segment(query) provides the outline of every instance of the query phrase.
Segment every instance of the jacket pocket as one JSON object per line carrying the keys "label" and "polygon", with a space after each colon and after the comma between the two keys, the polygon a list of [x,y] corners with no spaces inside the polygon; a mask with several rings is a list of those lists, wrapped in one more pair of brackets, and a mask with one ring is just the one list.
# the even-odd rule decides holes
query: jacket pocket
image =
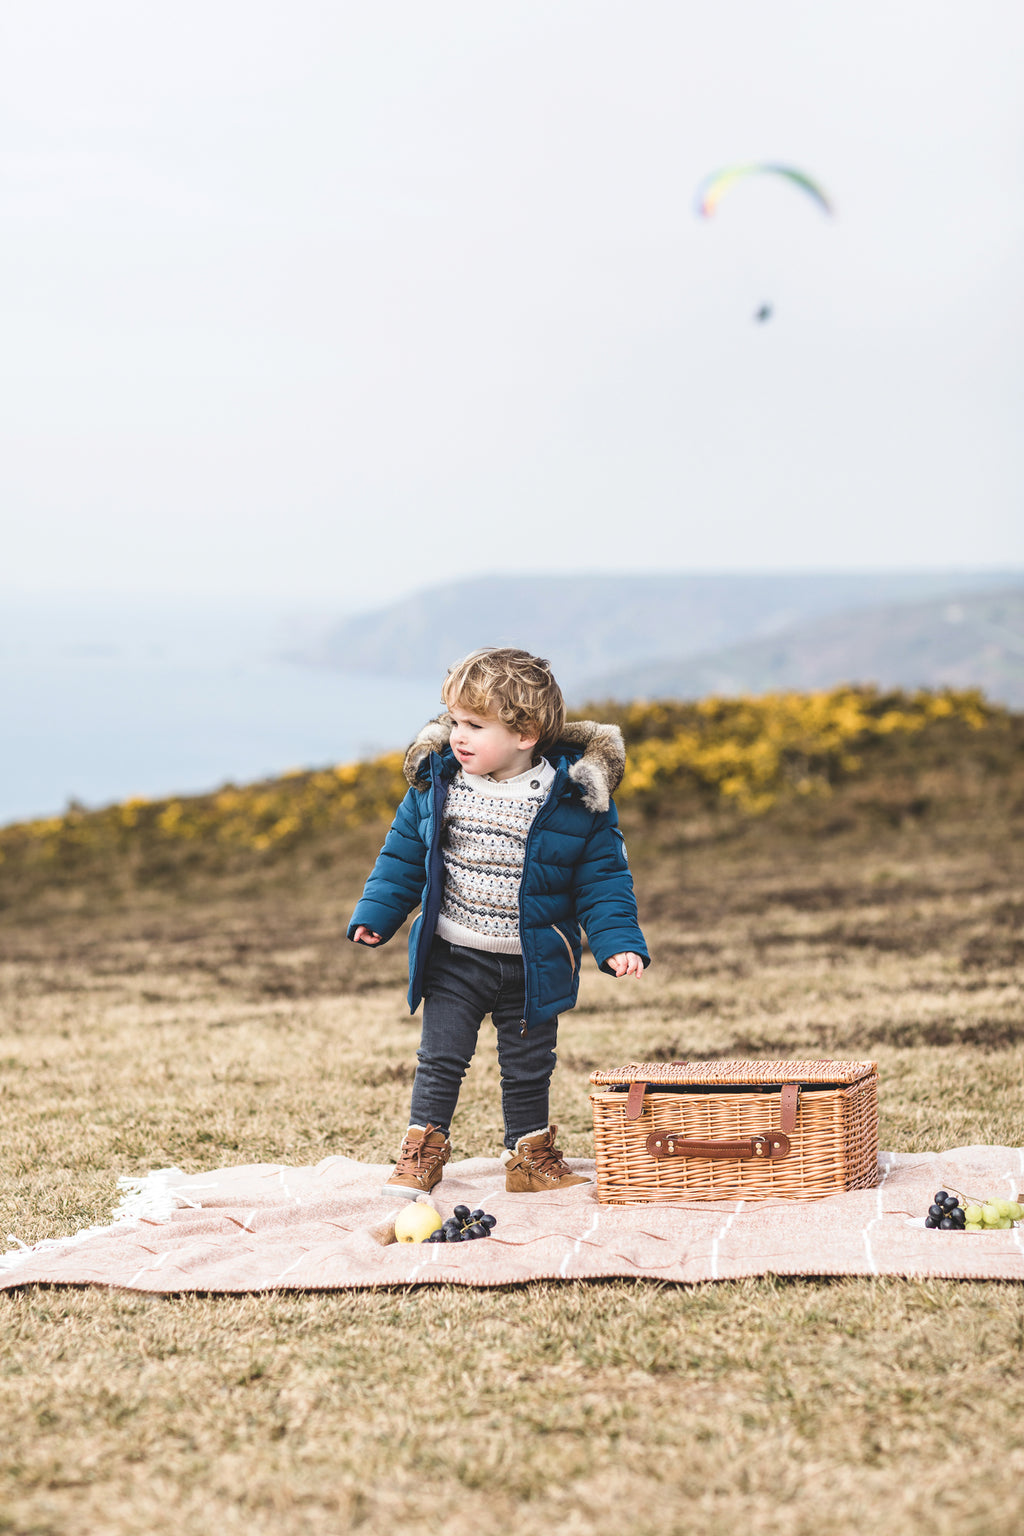
{"label": "jacket pocket", "polygon": [[550,927],[556,932],[566,948],[569,957],[573,975],[575,976],[576,970],[576,961],[570,941],[557,925],[553,924]]}

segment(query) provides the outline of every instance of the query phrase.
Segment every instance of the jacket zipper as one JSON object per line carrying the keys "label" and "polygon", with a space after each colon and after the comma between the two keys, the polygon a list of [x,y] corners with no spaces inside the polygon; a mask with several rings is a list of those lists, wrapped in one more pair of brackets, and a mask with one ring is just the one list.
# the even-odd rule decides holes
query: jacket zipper
{"label": "jacket zipper", "polygon": [[[423,922],[433,895],[432,879],[434,856],[438,852],[442,826],[444,801],[447,797],[447,787],[442,779],[439,767],[431,764],[430,790],[434,821],[427,858],[420,916],[417,920],[425,928]],[[413,989],[421,988],[427,960],[427,952],[424,948],[423,935],[421,931],[417,949],[416,975],[412,980]]]}
{"label": "jacket zipper", "polygon": [[[535,816],[528,831],[524,849],[523,868],[518,897],[518,909],[520,940],[521,947],[524,933],[523,906],[523,890],[531,842],[535,831],[548,809],[556,800],[555,789],[559,788],[557,798],[561,799],[561,788],[558,783],[559,776],[564,776],[564,770],[559,769],[547,798]],[[527,1017],[529,1012],[529,978],[524,956],[524,992],[523,1017],[520,1022],[520,1031],[522,1037],[528,1033]]]}

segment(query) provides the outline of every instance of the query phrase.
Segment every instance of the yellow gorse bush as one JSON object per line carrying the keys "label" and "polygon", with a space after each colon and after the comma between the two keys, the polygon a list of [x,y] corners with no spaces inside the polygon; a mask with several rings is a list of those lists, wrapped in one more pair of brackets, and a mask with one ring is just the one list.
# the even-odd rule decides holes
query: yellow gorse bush
{"label": "yellow gorse bush", "polygon": [[395,753],[367,762],[308,772],[289,773],[269,783],[240,787],[226,786],[213,794],[151,802],[136,798],[94,812],[73,808],[63,815],[0,828],[0,859],[39,864],[77,863],[84,856],[125,855],[145,846],[194,844],[228,851],[266,852],[329,829],[356,826],[390,816],[406,787],[402,770],[402,754]]}
{"label": "yellow gorse bush", "polygon": [[826,791],[839,777],[856,772],[861,763],[858,754],[875,739],[898,733],[918,733],[934,721],[956,719],[975,729],[985,726],[995,713],[976,690],[881,695],[873,689],[844,687],[813,693],[784,692],[732,699],[710,698],[691,705],[637,703],[628,707],[620,719],[629,748],[627,770],[617,798],[652,797],[683,777],[752,814],[765,811],[786,792],[809,793]]}
{"label": "yellow gorse bush", "polygon": [[[657,702],[602,709],[602,717],[618,720],[629,749],[626,772],[616,799],[652,803],[673,786],[688,782],[712,797],[753,815],[763,812],[785,794],[822,792],[844,775],[855,773],[870,742],[897,732],[919,732],[939,720],[957,720],[975,729],[987,725],[997,713],[976,690],[880,694],[875,690],[847,687],[814,693],[780,693],[748,698],[711,698],[692,704]],[[406,789],[400,752],[372,760],[319,770],[291,772],[274,781],[242,787],[226,786],[212,794],[150,802],[137,797],[94,812],[72,807],[66,814],[0,828],[0,863],[28,868],[74,869],[86,864],[153,858],[161,849],[265,855],[330,830],[354,827],[389,818]]]}

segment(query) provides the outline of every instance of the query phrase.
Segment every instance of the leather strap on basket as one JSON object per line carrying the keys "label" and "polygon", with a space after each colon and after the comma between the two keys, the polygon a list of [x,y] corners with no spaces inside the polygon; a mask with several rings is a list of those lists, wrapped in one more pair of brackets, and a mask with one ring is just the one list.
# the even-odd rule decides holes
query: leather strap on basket
{"label": "leather strap on basket", "polygon": [[779,1160],[786,1157],[791,1149],[790,1137],[780,1132],[771,1132],[730,1140],[687,1138],[663,1131],[651,1133],[646,1140],[647,1151],[656,1159],[676,1157],[714,1159],[746,1159]]}
{"label": "leather strap on basket", "polygon": [[787,1136],[791,1136],[795,1130],[800,1093],[800,1085],[795,1083],[787,1083],[781,1087],[780,1128]]}
{"label": "leather strap on basket", "polygon": [[626,1118],[632,1121],[638,1119],[642,1115],[644,1097],[647,1091],[648,1083],[641,1081],[633,1081],[630,1085],[626,1106]]}

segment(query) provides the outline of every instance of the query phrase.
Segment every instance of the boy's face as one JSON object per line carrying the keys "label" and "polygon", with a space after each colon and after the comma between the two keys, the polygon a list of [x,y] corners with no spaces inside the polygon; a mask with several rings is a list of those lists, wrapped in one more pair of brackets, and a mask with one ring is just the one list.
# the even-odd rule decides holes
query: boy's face
{"label": "boy's face", "polygon": [[479,776],[489,776],[500,781],[524,772],[531,766],[538,739],[537,735],[522,735],[512,730],[496,717],[465,710],[457,706],[447,708],[453,723],[450,741],[454,753],[466,772]]}

